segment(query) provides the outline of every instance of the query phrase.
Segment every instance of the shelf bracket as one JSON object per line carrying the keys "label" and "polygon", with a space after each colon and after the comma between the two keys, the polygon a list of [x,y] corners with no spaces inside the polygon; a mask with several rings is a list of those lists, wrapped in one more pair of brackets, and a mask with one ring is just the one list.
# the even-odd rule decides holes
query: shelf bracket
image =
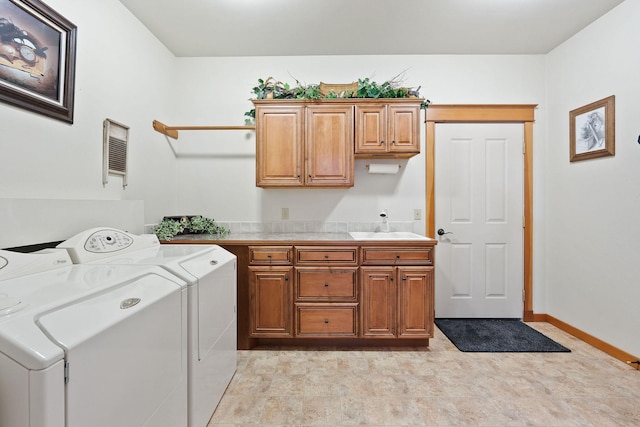
{"label": "shelf bracket", "polygon": [[255,130],[255,126],[168,126],[154,119],[153,124],[154,130],[176,140],[178,139],[178,131],[181,130]]}

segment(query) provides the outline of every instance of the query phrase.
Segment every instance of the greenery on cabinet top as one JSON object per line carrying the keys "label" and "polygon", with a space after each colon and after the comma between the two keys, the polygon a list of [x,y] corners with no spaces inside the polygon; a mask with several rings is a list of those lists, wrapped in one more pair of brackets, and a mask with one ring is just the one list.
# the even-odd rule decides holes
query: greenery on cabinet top
{"label": "greenery on cabinet top", "polygon": [[[287,83],[277,81],[272,77],[265,79],[258,79],[258,84],[252,88],[253,99],[324,99],[347,98],[419,98],[420,86],[416,88],[402,86],[402,74],[395,77],[380,84],[368,78],[358,79],[357,86],[355,82],[351,85],[333,85],[339,87],[345,87],[358,88],[354,90],[344,89],[336,91],[326,90],[326,86],[331,87],[332,85],[327,85],[323,88],[324,83],[303,85],[296,79],[296,86],[291,86]],[[247,123],[252,122],[255,118],[255,108],[245,113]],[[425,109],[431,102],[427,99],[421,103],[421,108]]]}

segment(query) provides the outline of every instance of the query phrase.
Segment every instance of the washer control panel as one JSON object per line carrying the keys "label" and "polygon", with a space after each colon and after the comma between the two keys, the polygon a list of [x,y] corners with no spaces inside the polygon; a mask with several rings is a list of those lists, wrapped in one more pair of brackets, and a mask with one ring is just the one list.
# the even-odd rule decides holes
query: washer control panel
{"label": "washer control panel", "polygon": [[101,230],[90,235],[85,244],[84,247],[88,252],[97,253],[108,253],[122,250],[132,245],[133,241],[132,237],[122,232],[115,230]]}
{"label": "washer control panel", "polygon": [[91,262],[100,261],[105,258],[154,247],[159,247],[160,243],[157,237],[153,234],[134,235],[124,231],[112,228],[103,227],[86,230],[59,244],[57,248],[65,249],[69,252],[70,257],[74,264],[81,264]]}

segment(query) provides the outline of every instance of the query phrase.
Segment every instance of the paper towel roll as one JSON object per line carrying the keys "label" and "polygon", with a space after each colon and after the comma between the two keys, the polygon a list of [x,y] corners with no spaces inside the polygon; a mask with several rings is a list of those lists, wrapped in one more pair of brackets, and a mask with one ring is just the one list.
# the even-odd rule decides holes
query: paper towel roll
{"label": "paper towel roll", "polygon": [[400,168],[400,164],[391,164],[387,163],[379,164],[372,163],[368,165],[368,173],[373,174],[397,174]]}

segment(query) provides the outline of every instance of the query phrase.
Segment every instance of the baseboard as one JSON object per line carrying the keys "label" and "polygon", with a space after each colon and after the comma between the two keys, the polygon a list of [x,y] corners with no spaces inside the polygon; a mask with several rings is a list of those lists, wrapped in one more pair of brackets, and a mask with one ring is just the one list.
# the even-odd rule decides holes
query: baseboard
{"label": "baseboard", "polygon": [[583,341],[613,357],[623,362],[628,364],[637,370],[640,370],[640,364],[636,363],[640,360],[640,358],[624,351],[591,335],[548,314],[535,314],[531,313],[531,316],[526,316],[531,318],[533,322],[546,322]]}

